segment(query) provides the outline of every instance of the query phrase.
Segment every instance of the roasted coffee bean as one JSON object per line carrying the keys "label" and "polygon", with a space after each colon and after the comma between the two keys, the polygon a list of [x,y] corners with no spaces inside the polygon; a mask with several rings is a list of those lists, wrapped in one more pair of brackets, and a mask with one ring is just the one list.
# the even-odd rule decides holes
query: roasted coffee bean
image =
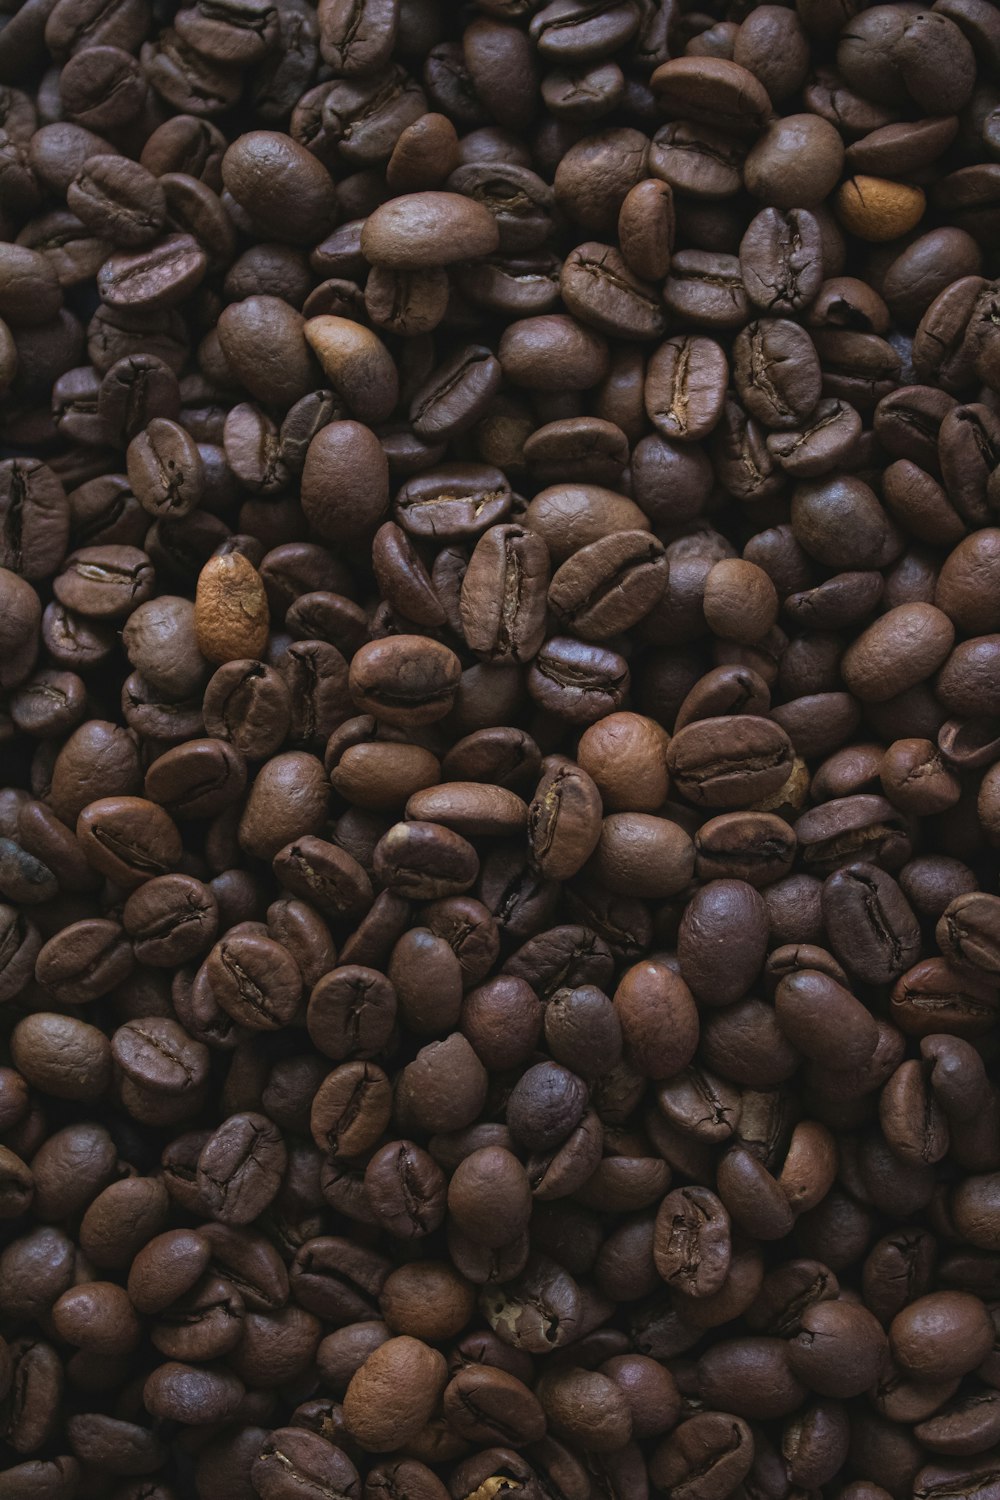
{"label": "roasted coffee bean", "polygon": [[397,1004],[395,991],[387,978],[376,971],[355,965],[344,965],[329,972],[317,983],[310,996],[307,1017],[309,1033],[316,1046],[326,1055],[336,1060],[377,1054],[390,1038],[396,1014]]}
{"label": "roasted coffee bean", "polygon": [[276,1030],[287,1024],[298,1008],[301,994],[301,974],[290,954],[279,944],[268,938],[249,935],[223,937],[213,948],[205,963],[205,979],[217,1004],[240,1024],[254,1030]]}
{"label": "roasted coffee bean", "polygon": [[839,1053],[845,1067],[862,1066],[870,1060],[877,1044],[878,1034],[874,1020],[860,1002],[832,978],[816,970],[805,969],[782,979],[775,997],[775,1006],[779,1024],[793,1046],[809,1055],[821,1046],[821,1033],[839,1037]]}
{"label": "roasted coffee bean", "polygon": [[600,837],[600,794],[590,777],[578,765],[560,758],[548,765],[536,791],[528,813],[528,838],[533,860],[541,872],[551,878],[568,878],[581,868],[595,848]]}
{"label": "roasted coffee bean", "polygon": [[126,459],[128,478],[133,491],[145,511],[155,517],[183,516],[196,507],[201,501],[204,481],[202,461],[196,444],[182,426],[168,419],[156,417],[129,443]]}
{"label": "roasted coffee bean", "polygon": [[323,913],[336,920],[363,915],[372,903],[372,887],[367,873],[353,856],[337,845],[307,834],[278,850],[272,861],[274,872],[283,886],[301,899],[311,902]]}
{"label": "roasted coffee bean", "polygon": [[544,643],[529,671],[527,682],[528,691],[538,704],[558,717],[574,724],[589,724],[619,709],[627,693],[630,680],[628,665],[623,656],[609,648],[583,642],[571,636],[552,636]]}
{"label": "roasted coffee bean", "polygon": [[156,761],[147,774],[144,788],[151,800],[164,807],[178,820],[214,816],[240,800],[246,784],[246,768],[240,755],[224,740],[194,739],[167,751]]}
{"label": "roasted coffee bean", "polygon": [[358,1494],[359,1486],[357,1472],[345,1453],[322,1435],[294,1426],[274,1430],[261,1447],[252,1464],[251,1473],[255,1493],[276,1500],[285,1495],[305,1494],[311,1489],[332,1494]]}
{"label": "roasted coffee bean", "polygon": [[650,1462],[652,1480],[661,1489],[698,1486],[692,1493],[708,1496],[722,1493],[736,1486],[749,1473],[754,1461],[754,1440],[749,1426],[742,1419],[719,1412],[700,1412],[684,1422],[656,1448]]}
{"label": "roasted coffee bean", "polygon": [[351,664],[350,693],[359,710],[372,712],[389,723],[405,726],[431,723],[448,713],[460,674],[459,661],[447,647],[425,638],[400,635],[362,647]]}
{"label": "roasted coffee bean", "polygon": [[483,464],[438,466],[407,480],[396,495],[394,503],[395,514],[401,527],[412,535],[423,537],[475,537],[500,520],[510,508],[512,497],[508,481],[502,471]]}
{"label": "roasted coffee bean", "polygon": [[399,270],[441,266],[491,253],[499,247],[499,234],[493,217],[483,205],[454,193],[426,192],[401,197],[385,204],[368,218],[362,233],[361,250],[371,264]]}
{"label": "roasted coffee bean", "polygon": [[623,532],[594,542],[578,551],[558,569],[549,587],[548,602],[561,627],[587,640],[605,640],[635,624],[652,610],[665,588],[667,580],[667,559],[660,543],[646,532]]}
{"label": "roasted coffee bean", "polygon": [[205,1144],[198,1158],[197,1175],[198,1187],[214,1217],[227,1224],[247,1224],[259,1216],[278,1192],[287,1162],[287,1153],[281,1134],[270,1120],[260,1114],[249,1113],[232,1115],[221,1124]]}
{"label": "roasted coffee bean", "polygon": [[796,848],[794,832],[785,821],[771,813],[726,813],[703,824],[695,836],[696,870],[702,879],[711,879],[732,876],[764,890],[789,873],[795,858]]}
{"label": "roasted coffee bean", "polygon": [[181,844],[179,832],[169,815],[153,803],[141,797],[103,797],[84,806],[77,823],[77,835],[88,861],[96,871],[128,887],[135,886],[152,877],[166,873],[180,860]]}
{"label": "roasted coffee bean", "polygon": [[664,1281],[690,1296],[700,1298],[710,1296],[721,1288],[728,1272],[731,1254],[731,1246],[728,1214],[716,1196],[703,1188],[677,1189],[663,1199],[657,1213],[653,1252],[657,1270]]}
{"label": "roasted coffee bean", "polygon": [[479,862],[474,848],[465,838],[448,828],[436,823],[415,821],[393,825],[377,843],[373,857],[375,874],[389,889],[407,898],[430,900],[461,894],[472,886],[478,874]]}
{"label": "roasted coffee bean", "polygon": [[667,753],[668,769],[678,790],[691,802],[708,807],[736,807],[756,802],[779,791],[791,775],[793,758],[791,743],[780,726],[752,715],[742,715],[737,717],[723,716],[686,725],[672,740]]}
{"label": "roasted coffee bean", "polygon": [[664,965],[651,960],[635,965],[626,971],[614,994],[614,1004],[621,1026],[626,1055],[638,1072],[649,1077],[664,1078],[672,1076],[691,1062],[698,1039],[698,1017],[692,994],[684,980]]}
{"label": "roasted coffee bean", "polygon": [[46,465],[36,460],[17,459],[6,461],[0,469],[0,564],[27,579],[44,578],[56,570],[69,539],[70,511],[64,489],[55,473]]}
{"label": "roasted coffee bean", "polygon": [[647,369],[644,397],[646,412],[656,428],[667,438],[682,442],[692,442],[705,437],[713,430],[721,414],[729,372],[727,359],[721,347],[713,340],[691,335],[682,335],[669,339],[654,352]]}
{"label": "roasted coffee bean", "polygon": [[411,1141],[394,1141],[371,1156],[365,1171],[365,1193],[375,1220],[395,1238],[406,1240],[423,1237],[438,1228],[443,1220],[445,1188],[443,1174],[428,1154]]}
{"label": "roasted coffee bean", "polygon": [[193,1040],[177,1023],[165,1017],[151,1016],[142,1021],[132,1021],[119,1028],[112,1039],[112,1056],[125,1077],[140,1091],[179,1097],[190,1093],[196,1097],[208,1078],[208,1052],[202,1044]]}
{"label": "roasted coffee bean", "polygon": [[460,604],[463,631],[469,647],[488,661],[527,661],[536,655],[544,637],[546,588],[549,574],[548,554],[543,542],[533,533],[518,525],[498,525],[487,530],[477,543],[462,581]]}
{"label": "roasted coffee bean", "polygon": [[128,546],[82,548],[68,557],[54,584],[57,600],[67,608],[95,620],[117,620],[125,618],[151,595],[153,587],[153,571],[146,553]]}
{"label": "roasted coffee bean", "polygon": [[915,962],[920,950],[920,936],[917,921],[895,881],[884,871],[873,865],[855,864],[841,868],[824,883],[823,906],[825,925],[834,951],[850,971],[865,983],[890,983]]}
{"label": "roasted coffee bean", "polygon": [[[447,1366],[440,1352],[409,1336],[401,1336],[390,1340],[370,1355],[349,1383],[344,1401],[344,1420],[348,1431],[366,1451],[387,1451],[395,1448],[401,1435],[404,1443],[416,1437],[430,1417],[447,1382]],[[377,1398],[387,1383],[397,1394],[392,1403],[385,1407]]]}

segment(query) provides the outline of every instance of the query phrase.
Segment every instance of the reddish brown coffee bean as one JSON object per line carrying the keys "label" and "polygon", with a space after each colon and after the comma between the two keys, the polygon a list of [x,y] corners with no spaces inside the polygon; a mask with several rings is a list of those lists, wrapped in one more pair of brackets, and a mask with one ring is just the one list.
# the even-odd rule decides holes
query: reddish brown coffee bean
{"label": "reddish brown coffee bean", "polygon": [[431,1416],[447,1380],[447,1368],[442,1354],[408,1335],[390,1340],[372,1353],[351,1380],[344,1398],[344,1420],[349,1432],[366,1451],[388,1451],[415,1437]]}

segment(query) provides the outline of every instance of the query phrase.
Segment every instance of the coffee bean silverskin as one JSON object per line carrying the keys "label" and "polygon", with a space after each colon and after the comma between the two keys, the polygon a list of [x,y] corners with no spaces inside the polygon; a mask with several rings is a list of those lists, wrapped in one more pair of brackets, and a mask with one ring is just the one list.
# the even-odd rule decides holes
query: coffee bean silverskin
{"label": "coffee bean silverskin", "polygon": [[1000,1449],[1000,1088],[1000,263],[1000,9],[989,0],[796,0],[483,0],[473,8],[408,0],[10,0],[0,27],[0,1006],[0,1500],[616,1500],[817,1497],[876,1500],[993,1495]]}

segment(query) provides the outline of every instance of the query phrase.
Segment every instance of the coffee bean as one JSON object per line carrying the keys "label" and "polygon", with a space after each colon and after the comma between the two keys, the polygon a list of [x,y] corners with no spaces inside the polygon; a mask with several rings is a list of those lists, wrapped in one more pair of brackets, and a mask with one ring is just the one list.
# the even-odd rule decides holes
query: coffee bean
{"label": "coffee bean", "polygon": [[207,271],[207,257],[191,235],[177,234],[165,238],[148,249],[112,254],[98,271],[98,283],[103,299],[110,308],[126,311],[154,311],[175,306],[199,286]]}
{"label": "coffee bean", "polygon": [[624,496],[596,485],[584,484],[559,484],[539,491],[525,512],[525,524],[543,538],[554,562],[561,563],[577,550],[618,530],[643,530],[649,523],[643,511]]}
{"label": "coffee bean", "polygon": [[427,1153],[411,1141],[395,1141],[382,1148],[372,1156],[365,1170],[365,1192],[376,1221],[396,1238],[406,1240],[423,1237],[439,1227],[444,1217],[444,1179],[440,1170]]}
{"label": "coffee bean", "polygon": [[792,767],[792,748],[785,733],[778,725],[751,715],[723,716],[686,725],[672,740],[667,753],[667,765],[678,789],[689,800],[699,805],[731,807],[749,803],[777,792],[786,783]]}
{"label": "coffee bean", "polygon": [[351,667],[351,694],[359,709],[372,712],[387,722],[402,726],[427,724],[441,718],[449,711],[460,673],[458,660],[447,647],[425,638],[401,635],[364,646],[356,655]]}
{"label": "coffee bean", "polygon": [[807,1310],[802,1319],[802,1330],[789,1344],[789,1357],[793,1368],[810,1387],[824,1394],[843,1394],[859,1385],[885,1351],[884,1335],[867,1309],[833,1301],[821,1303]]}
{"label": "coffee bean", "polygon": [[84,807],[77,820],[77,835],[88,861],[94,869],[128,887],[135,886],[152,877],[167,873],[181,856],[180,835],[172,819],[158,806],[142,798],[125,796],[98,799]]}
{"label": "coffee bean", "polygon": [[495,222],[485,207],[457,194],[425,191],[395,199],[370,216],[362,233],[362,251],[372,264],[399,270],[441,266],[491,253],[499,247],[499,236]]}
{"label": "coffee bean", "polygon": [[318,1145],[334,1155],[357,1155],[377,1139],[389,1118],[390,1106],[387,1081],[381,1069],[368,1064],[347,1064],[329,1075],[317,1092],[313,1103],[311,1128]]}
{"label": "coffee bean", "polygon": [[216,1002],[240,1024],[254,1030],[276,1030],[287,1024],[298,1009],[301,992],[301,974],[291,955],[279,944],[266,937],[234,936],[222,938],[214,947],[205,962],[205,976]]}
{"label": "coffee bean", "polygon": [[85,616],[99,620],[116,620],[125,618],[151,595],[154,581],[153,570],[145,553],[131,546],[82,548],[68,557],[54,584],[57,598],[61,604]]}
{"label": "coffee bean", "polygon": [[710,1411],[699,1413],[680,1425],[655,1451],[651,1460],[651,1472],[657,1487],[666,1488],[697,1483],[706,1495],[737,1485],[749,1473],[754,1460],[754,1441],[749,1427],[742,1419]]}
{"label": "coffee bean", "polygon": [[[920,946],[918,925],[897,884],[886,872],[873,865],[856,864],[844,867],[828,878],[824,885],[823,904],[826,927],[834,950],[850,970],[865,982],[889,983],[916,960]],[[847,911],[853,908],[853,917],[847,920]]]}
{"label": "coffee bean", "polygon": [[[329,789],[322,764],[317,758],[302,751],[288,751],[267,761],[254,781],[237,830],[238,845],[256,858],[273,859],[290,841],[318,832],[325,827],[329,800]],[[248,704],[246,727],[239,730],[241,738],[249,739],[258,720],[255,709],[269,710],[276,697],[279,709],[290,701],[286,688],[280,697],[272,694],[269,680],[267,694]],[[249,673],[245,679],[240,672],[243,684],[252,681],[255,674]],[[235,698],[240,709],[245,701],[240,692]]]}
{"label": "coffee bean", "polygon": [[471,887],[478,873],[479,863],[474,848],[462,836],[439,824],[427,822],[411,822],[394,824],[378,843],[374,855],[375,871],[380,880],[392,890],[409,898],[431,900],[459,894]]}
{"label": "coffee bean", "polygon": [[250,1112],[231,1116],[223,1122],[205,1144],[198,1159],[198,1186],[212,1215],[224,1224],[247,1224],[260,1215],[278,1191],[287,1161],[287,1154],[281,1134],[267,1117]]}
{"label": "coffee bean", "polygon": [[578,551],[558,569],[549,587],[548,601],[561,626],[588,640],[605,640],[636,623],[651,610],[666,587],[666,559],[659,543],[645,532],[624,532],[594,542]]}
{"label": "coffee bean", "polygon": [[620,1022],[626,1053],[635,1069],[646,1076],[660,1078],[669,1077],[678,1072],[692,1060],[697,1043],[698,1019],[693,998],[685,982],[668,968],[648,960],[627,970],[614,994],[614,1006]]}
{"label": "coffee bean", "polygon": [[862,1065],[869,1060],[878,1040],[874,1022],[862,1005],[834,980],[816,971],[804,970],[781,981],[775,1000],[779,1023],[791,1042],[801,1050],[819,1047],[818,1034],[813,1028],[817,1024],[829,1027],[840,1036],[840,1054],[845,1060],[845,1066]]}
{"label": "coffee bean", "polygon": [[[366,1451],[384,1451],[395,1447],[400,1433],[416,1436],[432,1413],[447,1380],[447,1370],[443,1355],[420,1341],[406,1336],[390,1340],[372,1353],[352,1379],[345,1394],[344,1415],[348,1429]],[[381,1391],[387,1379],[397,1394],[387,1407],[372,1399],[372,1395]]]}
{"label": "coffee bean", "polygon": [[572,637],[554,636],[545,642],[529,672],[527,690],[539,705],[571,723],[589,724],[618,709],[625,697],[629,684],[628,665],[620,654],[607,648],[581,642]]}
{"label": "coffee bean", "polygon": [[376,1054],[389,1038],[396,1013],[396,996],[391,984],[381,973],[355,965],[344,965],[325,975],[315,987],[310,997],[307,1018],[309,1032],[316,1046],[326,1055],[338,1060],[367,1053]]}
{"label": "coffee bean", "polygon": [[528,836],[533,860],[541,872],[552,878],[566,878],[579,870],[593,851],[600,837],[600,795],[591,779],[579,766],[560,758],[547,766],[528,811]]}
{"label": "coffee bean", "polygon": [[18,459],[6,461],[0,468],[0,564],[27,579],[44,578],[57,569],[69,539],[70,510],[63,487],[52,469],[38,461]]}
{"label": "coffee bean", "polygon": [[651,340],[663,334],[665,318],[654,288],[634,274],[616,248],[597,242],[588,242],[577,247],[564,262],[560,280],[561,295],[569,311],[584,322],[606,335]]}
{"label": "coffee bean", "polygon": [[998,970],[996,941],[1000,919],[1000,906],[985,893],[975,892],[955,897],[942,914],[936,932],[944,956],[985,976],[992,977]]}
{"label": "coffee bean", "polygon": [[675,1285],[689,1296],[701,1297],[710,1296],[722,1286],[729,1268],[731,1250],[728,1215],[715,1195],[703,1189],[678,1189],[664,1198],[657,1213],[654,1247],[654,1257],[658,1272],[668,1284]]}
{"label": "coffee bean", "polygon": [[674,58],[657,68],[650,82],[660,104],[676,117],[698,121],[743,134],[755,134],[766,120],[770,105],[766,91],[748,70],[726,58]]}
{"label": "coffee bean", "polygon": [[291,1426],[271,1433],[255,1458],[251,1470],[255,1492],[261,1496],[306,1495],[311,1491],[348,1494],[358,1489],[358,1474],[345,1453],[319,1434]]}
{"label": "coffee bean", "polygon": [[143,1389],[143,1402],[151,1414],[198,1425],[222,1419],[234,1412],[242,1398],[244,1389],[237,1377],[221,1369],[190,1366],[177,1362],[167,1362],[157,1367],[147,1380]]}
{"label": "coffee bean", "polygon": [[549,559],[543,542],[532,532],[516,525],[491,526],[477,542],[462,583],[460,603],[463,628],[468,646],[489,661],[525,661],[536,655],[545,633],[545,590],[549,574]]}

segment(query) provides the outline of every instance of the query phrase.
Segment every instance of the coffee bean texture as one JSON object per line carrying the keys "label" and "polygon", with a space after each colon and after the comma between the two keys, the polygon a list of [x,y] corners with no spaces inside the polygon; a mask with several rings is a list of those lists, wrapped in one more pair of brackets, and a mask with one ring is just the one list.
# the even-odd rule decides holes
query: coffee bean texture
{"label": "coffee bean texture", "polygon": [[1000,4],[990,0],[175,0],[0,0],[0,1500],[998,1500],[1000,1479]]}

